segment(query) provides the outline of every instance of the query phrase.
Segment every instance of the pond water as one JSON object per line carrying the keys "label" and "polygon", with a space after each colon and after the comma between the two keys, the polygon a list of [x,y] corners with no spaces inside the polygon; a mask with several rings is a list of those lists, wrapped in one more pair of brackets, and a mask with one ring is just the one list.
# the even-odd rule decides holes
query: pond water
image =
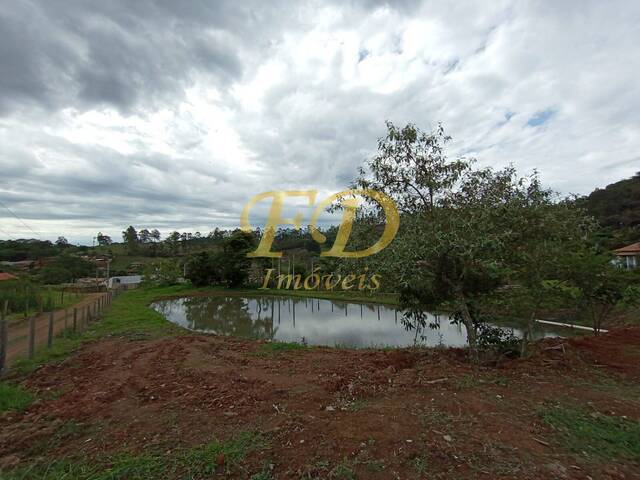
{"label": "pond water", "polygon": [[[402,312],[395,307],[312,298],[263,296],[199,296],[156,301],[151,307],[173,323],[193,331],[222,335],[229,335],[257,339],[304,343],[311,345],[362,347],[385,346],[466,346],[466,331],[464,326],[451,323],[447,316],[439,316],[440,328],[421,331],[407,330],[402,321]],[[536,337],[557,336],[552,330],[537,327]],[[517,328],[504,327],[520,337],[521,333]]]}

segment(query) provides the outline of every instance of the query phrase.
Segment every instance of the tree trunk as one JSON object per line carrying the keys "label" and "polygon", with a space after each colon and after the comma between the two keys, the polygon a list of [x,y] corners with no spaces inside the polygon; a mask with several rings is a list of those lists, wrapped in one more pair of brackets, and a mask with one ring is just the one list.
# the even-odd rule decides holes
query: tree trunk
{"label": "tree trunk", "polygon": [[524,333],[521,346],[521,357],[524,357],[528,352],[528,348],[529,344],[533,339],[533,331],[535,323],[535,319],[536,315],[540,302],[537,301],[532,312],[531,313],[527,323],[526,330]]}
{"label": "tree trunk", "polygon": [[463,294],[458,294],[459,302],[459,308],[461,312],[463,324],[464,324],[467,331],[467,336],[469,347],[469,351],[471,362],[475,365],[479,364],[479,355],[477,341],[477,334],[473,320],[468,308],[466,300]]}

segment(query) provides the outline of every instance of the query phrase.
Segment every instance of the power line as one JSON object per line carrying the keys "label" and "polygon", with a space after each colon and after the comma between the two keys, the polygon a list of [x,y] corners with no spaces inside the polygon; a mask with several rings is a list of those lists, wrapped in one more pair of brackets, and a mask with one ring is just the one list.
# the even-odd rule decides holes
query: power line
{"label": "power line", "polygon": [[8,211],[17,219],[28,229],[37,236],[40,237],[39,233],[35,231],[29,226],[19,217],[1,201],[0,200],[0,205],[1,205]]}

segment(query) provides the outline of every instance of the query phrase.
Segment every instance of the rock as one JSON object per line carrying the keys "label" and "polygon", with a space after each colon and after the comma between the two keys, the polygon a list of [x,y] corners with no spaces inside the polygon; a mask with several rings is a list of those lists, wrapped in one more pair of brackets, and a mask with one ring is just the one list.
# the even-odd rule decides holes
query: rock
{"label": "rock", "polygon": [[551,478],[560,479],[564,479],[569,478],[568,475],[567,468],[562,465],[558,463],[552,463],[546,465],[546,469],[554,476]]}
{"label": "rock", "polygon": [[325,411],[335,411],[335,407],[333,406],[327,406],[325,409]]}
{"label": "rock", "polygon": [[453,439],[452,438],[450,435],[445,435],[444,434],[443,439],[448,442],[452,442]]}

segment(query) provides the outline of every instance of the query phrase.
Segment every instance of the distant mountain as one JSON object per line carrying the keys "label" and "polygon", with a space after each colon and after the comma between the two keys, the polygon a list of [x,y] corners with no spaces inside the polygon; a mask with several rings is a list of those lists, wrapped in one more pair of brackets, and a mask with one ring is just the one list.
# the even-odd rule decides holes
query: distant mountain
{"label": "distant mountain", "polygon": [[587,196],[582,198],[580,202],[600,223],[601,225],[615,230],[632,228],[634,230],[640,228],[640,172],[631,178],[619,181],[609,185],[602,189],[597,189]]}

